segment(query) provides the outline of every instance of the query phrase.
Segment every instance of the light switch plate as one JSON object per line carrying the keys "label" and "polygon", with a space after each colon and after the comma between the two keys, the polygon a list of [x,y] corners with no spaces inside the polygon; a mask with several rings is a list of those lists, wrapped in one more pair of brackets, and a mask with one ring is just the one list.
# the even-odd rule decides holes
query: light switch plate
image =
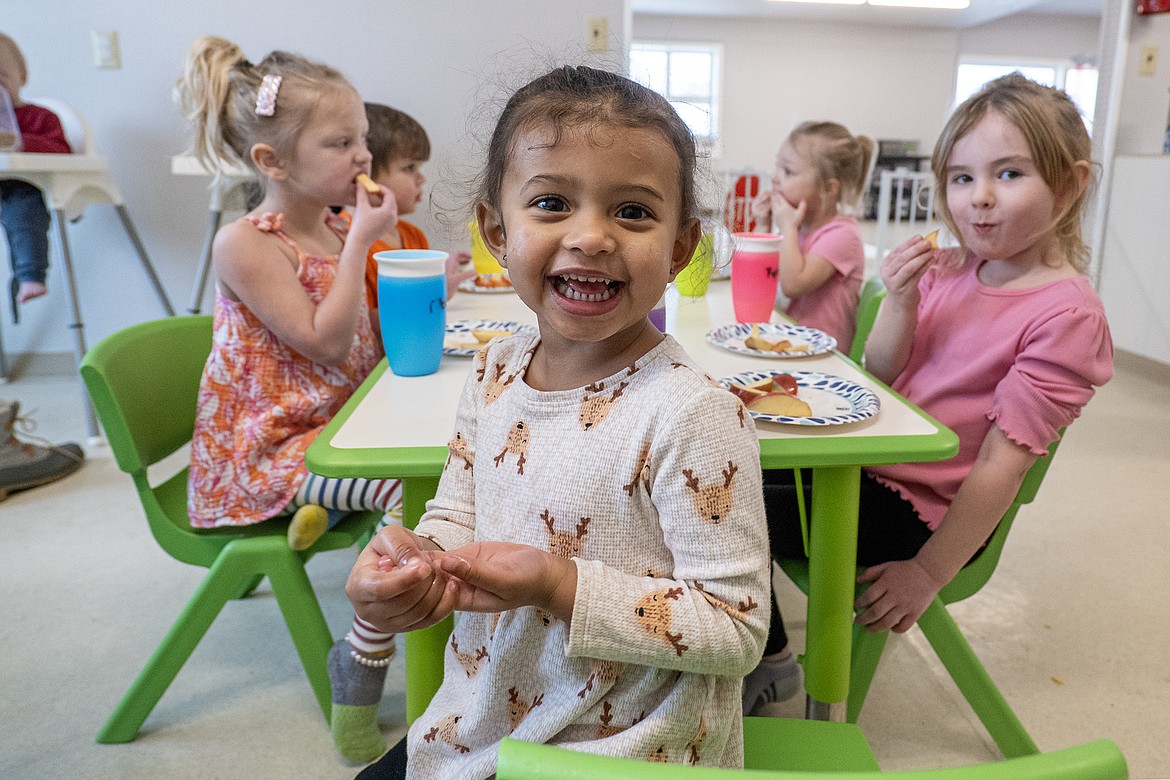
{"label": "light switch plate", "polygon": [[117,69],[121,68],[120,52],[117,32],[112,30],[96,30],[91,32],[91,38],[95,65],[100,68]]}
{"label": "light switch plate", "polygon": [[608,51],[609,45],[608,20],[604,17],[594,17],[589,19],[587,30],[587,47],[589,52],[603,52]]}
{"label": "light switch plate", "polygon": [[1152,76],[1156,75],[1158,47],[1155,45],[1143,45],[1140,51],[1139,75],[1144,76]]}

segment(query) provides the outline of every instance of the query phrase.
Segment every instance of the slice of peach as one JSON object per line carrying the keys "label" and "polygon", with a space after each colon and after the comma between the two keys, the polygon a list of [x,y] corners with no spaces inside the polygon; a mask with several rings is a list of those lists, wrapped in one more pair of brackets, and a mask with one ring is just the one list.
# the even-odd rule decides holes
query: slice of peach
{"label": "slice of peach", "polygon": [[938,249],[939,245],[938,240],[939,230],[935,229],[923,237],[930,244],[933,249]]}

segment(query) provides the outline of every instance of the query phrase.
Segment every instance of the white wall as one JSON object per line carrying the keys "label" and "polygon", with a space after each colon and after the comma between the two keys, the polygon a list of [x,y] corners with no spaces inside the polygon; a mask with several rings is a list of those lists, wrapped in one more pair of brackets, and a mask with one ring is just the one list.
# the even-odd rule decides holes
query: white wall
{"label": "white wall", "polygon": [[952,105],[956,64],[961,55],[1002,55],[1070,59],[1075,53],[1096,53],[1099,22],[1096,18],[1021,14],[965,30],[894,28],[764,19],[709,19],[681,16],[635,14],[632,33],[636,40],[714,42],[724,45],[723,93],[724,129],[713,165],[730,168],[748,165],[769,168],[780,140],[797,122],[816,118],[839,121],[855,133],[867,133],[875,138],[918,139],[921,151],[928,154]]}
{"label": "white wall", "polygon": [[[1170,111],[1170,13],[1148,16],[1135,16],[1131,21],[1129,45],[1125,60],[1116,149],[1118,155],[1160,153]],[[1159,46],[1159,54],[1156,72],[1153,76],[1140,76],[1138,67],[1142,47],[1147,45]]]}
{"label": "white wall", "polygon": [[[528,0],[357,0],[341,5],[275,0],[253,0],[245,5],[227,0],[159,4],[150,0],[109,0],[83,4],[72,0],[5,3],[3,30],[19,43],[29,63],[30,77],[24,96],[53,96],[75,105],[93,124],[99,151],[110,161],[132,217],[177,312],[185,311],[190,301],[208,210],[207,180],[170,174],[170,156],[184,150],[190,137],[170,94],[189,44],[199,34],[217,34],[239,43],[253,62],[278,47],[330,63],[343,71],[367,99],[388,103],[411,113],[428,129],[434,152],[424,171],[432,178],[467,175],[476,165],[472,131],[483,131],[504,90],[559,62],[620,63],[630,21],[623,0],[545,3],[536,12]],[[69,232],[89,345],[124,326],[164,314],[111,207],[92,207]],[[68,310],[54,241],[47,298],[21,306],[21,325],[13,327],[6,294],[0,296],[1,329],[8,352],[70,352],[73,341],[66,327]],[[123,67],[118,70],[99,70],[92,63],[90,32],[113,29],[119,34]],[[593,55],[585,51],[586,23],[590,17],[606,17],[616,46],[609,54]],[[420,214],[417,220],[437,247],[466,244],[466,236],[451,237],[433,218]],[[7,251],[0,248],[0,261],[7,265]],[[6,290],[7,268],[0,276]]]}

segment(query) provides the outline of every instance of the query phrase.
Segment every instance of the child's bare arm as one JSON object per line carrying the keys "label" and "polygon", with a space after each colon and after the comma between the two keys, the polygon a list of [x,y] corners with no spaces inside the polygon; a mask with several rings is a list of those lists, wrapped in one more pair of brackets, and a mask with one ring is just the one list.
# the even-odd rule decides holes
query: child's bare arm
{"label": "child's bare arm", "polygon": [[872,630],[891,630],[903,633],[913,626],[937,594],[979,549],[991,534],[1014,498],[1028,470],[1037,457],[1028,448],[1014,443],[994,423],[983,442],[974,467],[964,481],[937,529],[915,557],[907,561],[894,561],[871,567],[858,578],[858,582],[872,582],[871,586],[857,600],[857,608],[864,609],[856,621]]}
{"label": "child's bare arm", "polygon": [[298,279],[295,254],[277,239],[238,222],[228,225],[217,234],[213,252],[216,275],[228,295],[242,301],[282,342],[314,361],[334,366],[342,364],[350,353],[360,314],[358,299],[364,292],[364,270],[366,253],[378,224],[394,212],[393,198],[385,198],[378,208],[371,206],[365,191],[359,187],[357,211],[350,234],[342,251],[338,269],[330,291],[319,304],[314,304]]}
{"label": "child's bare arm", "polygon": [[346,592],[358,616],[381,631],[396,633],[423,628],[438,622],[451,613],[455,602],[455,589],[449,577],[432,562],[431,555],[438,550],[437,545],[399,526],[387,526],[373,538],[359,556],[347,580]]}
{"label": "child's bare arm", "polygon": [[880,273],[887,290],[887,295],[881,306],[865,348],[865,362],[867,370],[886,383],[892,383],[901,372],[909,358],[917,321],[917,308],[921,297],[917,286],[922,276],[935,260],[934,247],[922,237],[916,236],[891,250],[881,262]]}

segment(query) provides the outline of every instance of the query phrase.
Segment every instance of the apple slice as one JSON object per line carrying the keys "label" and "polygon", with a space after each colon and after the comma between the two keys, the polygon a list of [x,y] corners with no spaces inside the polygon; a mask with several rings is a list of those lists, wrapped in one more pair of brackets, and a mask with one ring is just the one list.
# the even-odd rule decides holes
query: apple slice
{"label": "apple slice", "polygon": [[767,394],[768,390],[761,388],[732,384],[728,389],[733,394],[737,396],[746,407],[753,401]]}
{"label": "apple slice", "polygon": [[771,387],[766,389],[774,391],[787,393],[793,395],[798,393],[799,387],[796,379],[791,374],[781,373],[774,373],[770,379]]}
{"label": "apple slice", "polygon": [[758,413],[778,416],[801,417],[812,416],[812,411],[809,405],[801,399],[788,393],[778,392],[771,392],[754,399],[746,404],[748,409]]}
{"label": "apple slice", "polygon": [[938,240],[939,230],[935,229],[923,237],[930,244],[933,249],[938,249],[939,245]]}

